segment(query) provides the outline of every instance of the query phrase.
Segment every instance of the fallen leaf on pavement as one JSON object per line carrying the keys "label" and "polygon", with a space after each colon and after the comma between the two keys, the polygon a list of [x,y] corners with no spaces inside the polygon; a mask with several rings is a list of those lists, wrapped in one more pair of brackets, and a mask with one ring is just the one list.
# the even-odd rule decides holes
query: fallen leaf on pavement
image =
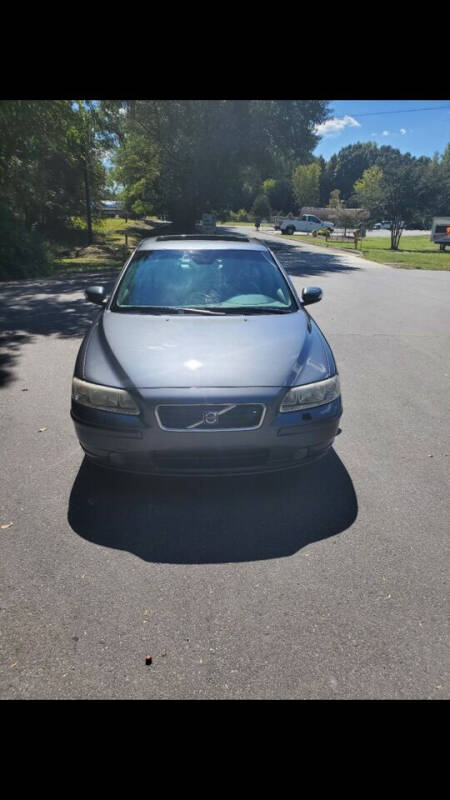
{"label": "fallen leaf on pavement", "polygon": [[5,530],[3,529],[8,529],[10,527],[15,523],[11,522],[8,522],[10,523],[0,525],[0,529]]}
{"label": "fallen leaf on pavement", "polygon": [[47,427],[43,427],[39,429],[38,432],[43,432],[47,430]]}

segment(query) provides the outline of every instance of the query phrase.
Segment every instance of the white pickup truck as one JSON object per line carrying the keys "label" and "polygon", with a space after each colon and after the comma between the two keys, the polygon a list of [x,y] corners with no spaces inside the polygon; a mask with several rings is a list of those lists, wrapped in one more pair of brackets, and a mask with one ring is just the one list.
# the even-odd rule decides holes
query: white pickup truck
{"label": "white pickup truck", "polygon": [[300,218],[279,218],[276,228],[280,230],[282,234],[290,235],[297,231],[307,233],[311,233],[316,230],[327,229],[331,232],[335,231],[333,222],[322,220],[315,215],[305,214]]}

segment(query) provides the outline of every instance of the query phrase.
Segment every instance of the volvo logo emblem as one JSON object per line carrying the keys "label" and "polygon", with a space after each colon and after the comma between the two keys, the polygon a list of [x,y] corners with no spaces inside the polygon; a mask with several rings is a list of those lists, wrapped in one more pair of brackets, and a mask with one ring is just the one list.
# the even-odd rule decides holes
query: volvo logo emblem
{"label": "volvo logo emblem", "polygon": [[213,411],[203,412],[203,422],[209,425],[212,425],[217,424],[218,419],[219,415],[218,412]]}

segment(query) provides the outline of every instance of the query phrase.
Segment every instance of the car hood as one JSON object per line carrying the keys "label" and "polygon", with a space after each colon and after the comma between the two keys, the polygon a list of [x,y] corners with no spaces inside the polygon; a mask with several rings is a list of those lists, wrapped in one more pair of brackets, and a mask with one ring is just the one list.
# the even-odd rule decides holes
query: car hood
{"label": "car hood", "polygon": [[143,388],[226,387],[283,387],[324,379],[333,374],[333,366],[326,341],[318,328],[303,310],[291,314],[242,316],[136,315],[105,311],[91,330],[83,358],[83,376],[86,380],[107,385]]}

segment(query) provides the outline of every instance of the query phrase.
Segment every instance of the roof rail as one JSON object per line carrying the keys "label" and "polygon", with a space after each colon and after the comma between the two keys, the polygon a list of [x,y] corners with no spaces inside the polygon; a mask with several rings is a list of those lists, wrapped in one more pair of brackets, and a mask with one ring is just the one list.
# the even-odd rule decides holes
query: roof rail
{"label": "roof rail", "polygon": [[218,241],[216,240],[233,241],[248,242],[249,238],[243,235],[232,235],[220,234],[216,235],[208,234],[185,234],[183,235],[164,235],[156,237],[156,241],[177,241],[184,240],[188,241],[192,240],[209,241]]}

